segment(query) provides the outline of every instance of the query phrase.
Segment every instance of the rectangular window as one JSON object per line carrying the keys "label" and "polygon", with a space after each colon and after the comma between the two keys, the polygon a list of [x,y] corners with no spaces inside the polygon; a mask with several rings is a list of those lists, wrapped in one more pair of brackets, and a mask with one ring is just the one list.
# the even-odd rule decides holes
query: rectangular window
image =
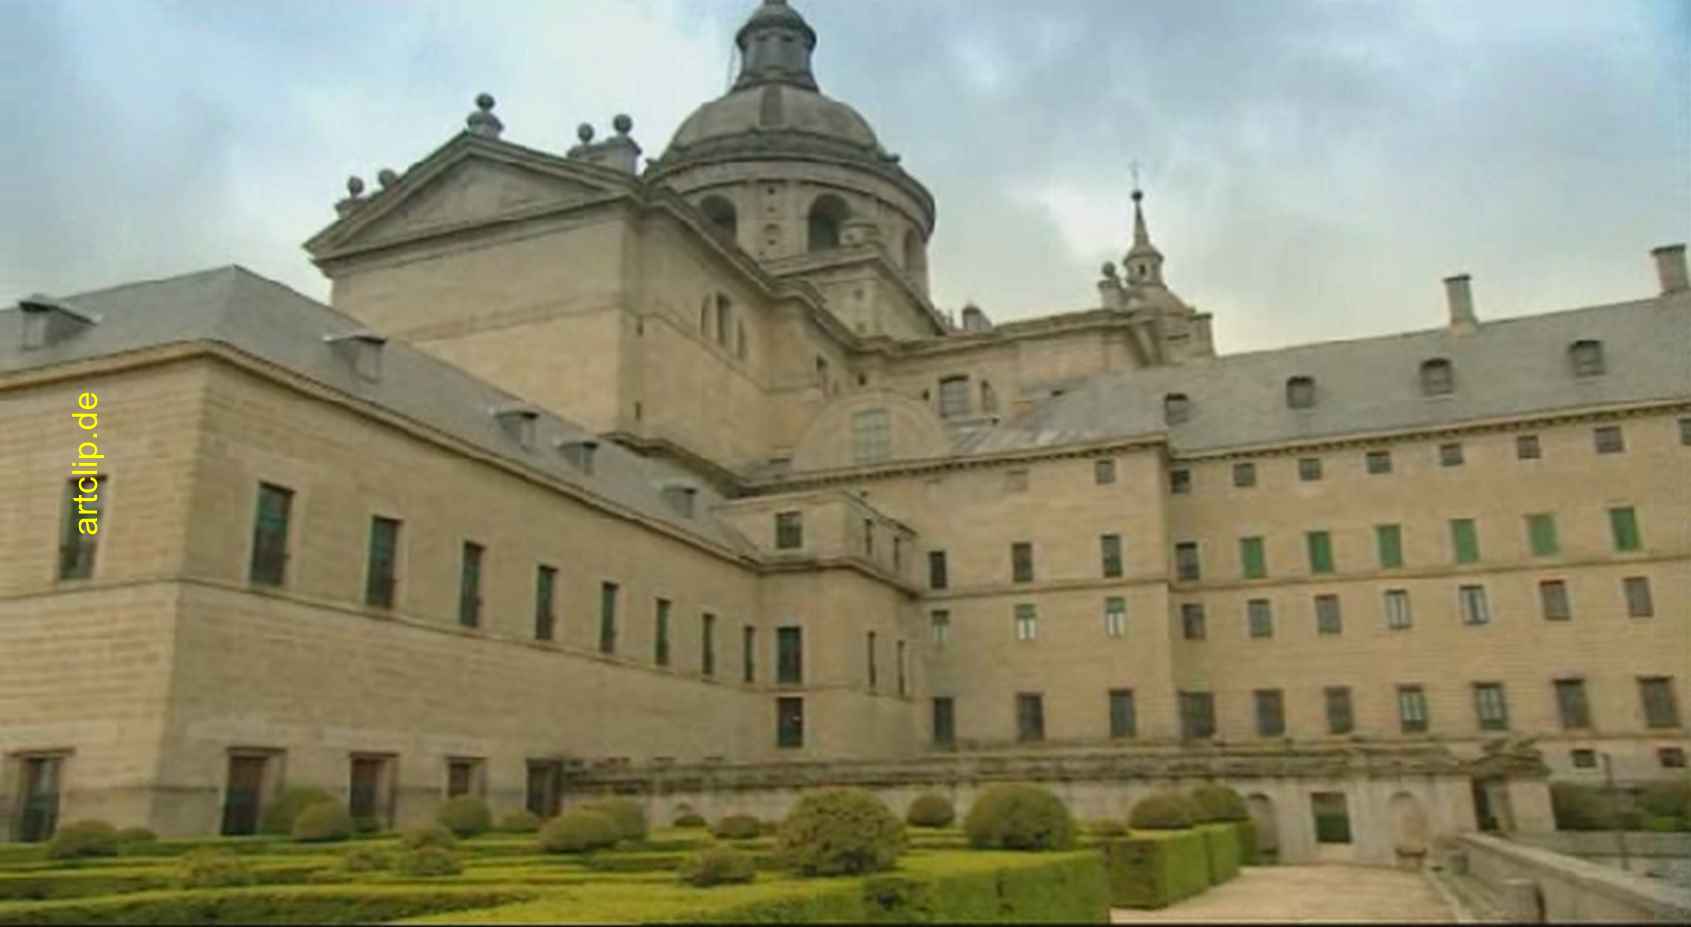
{"label": "rectangular window", "polygon": [[1597,766],[1596,752],[1591,749],[1575,749],[1570,751],[1570,757],[1571,765],[1577,769],[1591,769]]}
{"label": "rectangular window", "polygon": [[752,625],[743,626],[742,641],[743,671],[743,682],[747,684],[756,683],[756,630]]}
{"label": "rectangular window", "polygon": [[1553,682],[1561,724],[1563,730],[1590,728],[1590,717],[1584,679],[1560,679]]}
{"label": "rectangular window", "polygon": [[867,681],[869,690],[873,691],[877,688],[878,680],[877,651],[877,637],[876,632],[870,630],[867,634]]}
{"label": "rectangular window", "polygon": [[1521,460],[1533,460],[1540,459],[1541,455],[1540,443],[1537,435],[1521,435],[1516,438],[1517,458]]}
{"label": "rectangular window", "polygon": [[1311,805],[1316,844],[1351,844],[1353,840],[1346,796],[1341,792],[1316,792],[1311,794]]}
{"label": "rectangular window", "polygon": [[1247,602],[1247,610],[1249,637],[1256,639],[1264,639],[1273,637],[1273,628],[1272,613],[1269,601],[1265,599],[1252,599]]}
{"label": "rectangular window", "polygon": [[1317,622],[1317,633],[1323,635],[1336,635],[1342,633],[1342,618],[1339,597],[1335,594],[1325,594],[1315,596],[1314,603]]}
{"label": "rectangular window", "polygon": [[1330,533],[1324,530],[1307,532],[1306,537],[1311,574],[1328,574],[1334,572],[1334,561]]}
{"label": "rectangular window", "polygon": [[1691,446],[1691,417],[1678,419],[1680,442],[1683,446]]}
{"label": "rectangular window", "polygon": [[1266,577],[1266,560],[1263,541],[1262,537],[1247,537],[1239,539],[1243,578],[1248,579],[1257,579]]}
{"label": "rectangular window", "polygon": [[1175,545],[1175,558],[1178,581],[1198,581],[1201,577],[1201,573],[1198,546],[1196,542],[1180,542]]}
{"label": "rectangular window", "polygon": [[1675,769],[1685,769],[1687,765],[1685,749],[1678,747],[1660,747],[1657,752],[1659,763],[1662,768]]}
{"label": "rectangular window", "polygon": [[1646,726],[1650,728],[1674,728],[1679,726],[1679,711],[1673,688],[1671,677],[1640,677],[1639,682],[1641,700]]}
{"label": "rectangular window", "polygon": [[599,653],[612,654],[616,653],[617,635],[617,600],[619,588],[617,584],[604,581],[601,588],[601,619],[599,639]]}
{"label": "rectangular window", "polygon": [[715,645],[716,615],[709,613],[703,613],[701,624],[701,674],[707,677],[714,677],[716,666],[715,656],[716,652]]}
{"label": "rectangular window", "polygon": [[1386,628],[1394,630],[1406,629],[1412,627],[1412,619],[1410,599],[1407,590],[1396,589],[1384,591],[1384,607],[1386,619]]}
{"label": "rectangular window", "polygon": [[261,482],[258,493],[249,579],[253,584],[275,586],[283,585],[288,557],[287,547],[292,490]]}
{"label": "rectangular window", "polygon": [[803,635],[801,627],[793,626],[777,628],[777,683],[784,685],[800,685],[803,681]]}
{"label": "rectangular window", "polygon": [[1016,637],[1018,641],[1031,641],[1037,638],[1037,611],[1034,604],[1019,604],[1015,606],[1014,614]]}
{"label": "rectangular window", "polygon": [[955,745],[954,702],[953,697],[934,697],[932,703],[932,732],[933,744],[937,747],[949,748]]}
{"label": "rectangular window", "polygon": [[948,610],[937,610],[930,613],[930,623],[933,643],[937,645],[944,645],[949,639],[950,616]]}
{"label": "rectangular window", "polygon": [[1105,599],[1104,620],[1106,636],[1113,638],[1120,638],[1125,635],[1126,613],[1125,597],[1113,596]]}
{"label": "rectangular window", "polygon": [[556,569],[540,564],[537,568],[536,581],[534,623],[535,640],[550,641],[554,639],[555,623],[554,604]]}
{"label": "rectangular window", "polygon": [[1105,534],[1100,537],[1102,575],[1106,578],[1120,578],[1123,574],[1123,562],[1121,537],[1117,534]]}
{"label": "rectangular window", "polygon": [[1388,474],[1392,472],[1392,460],[1390,451],[1369,451],[1365,456],[1366,472],[1371,475]]}
{"label": "rectangular window", "polygon": [[537,817],[544,819],[557,816],[561,812],[563,785],[563,763],[553,760],[528,760],[525,808]]}
{"label": "rectangular window", "polygon": [[1215,734],[1215,719],[1213,694],[1208,692],[1178,692],[1182,727],[1182,736],[1187,739],[1199,739],[1211,737]]}
{"label": "rectangular window", "polygon": [[655,602],[654,662],[656,666],[667,667],[671,662],[670,622],[672,605],[668,599],[658,598]]}
{"label": "rectangular window", "polygon": [[942,418],[966,416],[970,411],[970,397],[969,378],[964,376],[942,378],[939,383],[939,413]]}
{"label": "rectangular window", "polygon": [[227,780],[220,833],[228,837],[256,834],[263,808],[266,786],[271,785],[270,762],[273,754],[233,753],[228,757]]}
{"label": "rectangular window", "polygon": [[793,749],[802,748],[804,739],[804,703],[801,697],[781,697],[776,700],[777,714],[776,725],[777,729],[776,746],[782,749]]}
{"label": "rectangular window", "polygon": [[1464,624],[1471,625],[1483,625],[1489,623],[1489,611],[1484,586],[1460,586],[1459,591],[1460,608]]}
{"label": "rectangular window", "polygon": [[942,590],[948,588],[948,576],[946,554],[944,550],[929,551],[928,559],[930,578],[930,587],[935,590]]}
{"label": "rectangular window", "polygon": [[863,526],[864,548],[865,556],[872,559],[874,555],[875,523],[873,519],[863,519]]}
{"label": "rectangular window", "polygon": [[1017,715],[1017,741],[1022,742],[1035,742],[1044,740],[1043,695],[1036,693],[1018,693],[1016,697]]}
{"label": "rectangular window", "polygon": [[1439,460],[1442,467],[1453,467],[1460,466],[1464,463],[1463,446],[1459,443],[1449,443],[1439,446]]}
{"label": "rectangular window", "polygon": [[355,756],[350,758],[349,771],[348,812],[355,822],[370,822],[382,827],[391,823],[391,788],[387,787],[391,779],[388,773],[392,758],[387,756]]}
{"label": "rectangular window", "polygon": [[59,564],[59,579],[64,580],[89,578],[92,574],[97,543],[97,534],[84,533],[84,529],[98,530],[98,521],[105,507],[99,495],[106,490],[107,478],[99,475],[73,477],[68,480],[65,514]]}
{"label": "rectangular window", "polygon": [[1191,473],[1189,469],[1172,469],[1169,474],[1170,488],[1170,493],[1176,495],[1190,494],[1192,484]]}
{"label": "rectangular window", "polygon": [[1401,526],[1396,524],[1382,524],[1375,527],[1379,564],[1382,569],[1400,568],[1404,565]]}
{"label": "rectangular window", "polygon": [[1255,690],[1254,697],[1257,732],[1259,736],[1268,737],[1284,736],[1285,725],[1282,690],[1275,689],[1269,690]]}
{"label": "rectangular window", "polygon": [[1029,470],[1020,468],[1007,471],[1005,477],[1005,492],[1018,493],[1027,491],[1029,484]]}
{"label": "rectangular window", "polygon": [[1526,515],[1527,529],[1530,549],[1533,556],[1551,556],[1557,554],[1559,548],[1554,515],[1547,513],[1539,513]]}
{"label": "rectangular window", "polygon": [[1398,686],[1397,695],[1401,732],[1406,733],[1416,733],[1428,731],[1429,719],[1426,700],[1423,688],[1418,685]]}
{"label": "rectangular window", "polygon": [[484,791],[484,778],[482,774],[484,762],[481,758],[449,758],[447,762],[447,781],[446,786],[447,798],[462,796],[480,796]]}
{"label": "rectangular window", "polygon": [[1620,426],[1605,426],[1594,429],[1594,440],[1596,452],[1600,454],[1617,453],[1623,452],[1625,448],[1622,432]]}
{"label": "rectangular window", "polygon": [[396,585],[397,550],[400,521],[375,515],[371,523],[366,590],[366,605],[379,608],[393,608]]}
{"label": "rectangular window", "polygon": [[1474,519],[1452,519],[1450,525],[1455,562],[1461,564],[1477,562],[1479,558],[1479,545],[1476,527]]}
{"label": "rectangular window", "polygon": [[1235,487],[1246,488],[1256,486],[1256,471],[1254,463],[1244,462],[1233,464],[1233,483]]}
{"label": "rectangular window", "polygon": [[890,454],[890,424],[886,409],[869,409],[856,412],[853,416],[852,429],[854,463],[862,465],[876,463],[887,459]]}
{"label": "rectangular window", "polygon": [[1623,580],[1623,590],[1627,605],[1629,618],[1647,618],[1653,616],[1653,605],[1649,581],[1646,577],[1628,577]]}
{"label": "rectangular window", "polygon": [[1480,730],[1508,730],[1508,721],[1503,686],[1497,683],[1479,683],[1474,685],[1474,690],[1477,722]]}
{"label": "rectangular window", "polygon": [[1033,550],[1031,542],[1017,542],[1012,544],[1012,581],[1019,583],[1032,582],[1034,577]]}
{"label": "rectangular window", "polygon": [[[24,843],[39,843],[51,840],[57,829],[61,800],[62,786],[63,756],[20,756],[21,785],[15,826],[17,840]],[[257,824],[258,776],[253,776],[254,783],[251,795],[251,824],[243,830],[230,830],[226,821],[224,833],[254,833]],[[236,797],[235,757],[231,757],[229,803],[234,804]]]}
{"label": "rectangular window", "polygon": [[1094,476],[1096,485],[1107,485],[1116,483],[1116,460],[1107,458],[1094,461]]}
{"label": "rectangular window", "polygon": [[1350,689],[1346,687],[1326,687],[1324,691],[1325,711],[1329,732],[1335,735],[1350,734],[1354,729],[1354,716]]}
{"label": "rectangular window", "polygon": [[1539,590],[1544,620],[1566,621],[1571,619],[1571,610],[1565,582],[1561,580],[1548,580],[1539,582]]}
{"label": "rectangular window", "polygon": [[803,516],[801,512],[780,512],[775,515],[776,545],[777,550],[795,550],[803,547]]}
{"label": "rectangular window", "polygon": [[1301,458],[1298,462],[1299,480],[1304,481],[1318,481],[1322,479],[1322,462],[1320,458]]}
{"label": "rectangular window", "polygon": [[1635,512],[1632,507],[1617,507],[1609,510],[1613,538],[1615,549],[1622,552],[1635,551],[1641,549],[1641,540]]}
{"label": "rectangular window", "polygon": [[1116,739],[1132,738],[1136,736],[1136,715],[1133,691],[1129,689],[1113,689],[1108,692],[1109,703],[1110,737]]}
{"label": "rectangular window", "polygon": [[906,656],[906,643],[901,640],[896,642],[896,660],[897,692],[900,697],[907,695],[908,687]]}
{"label": "rectangular window", "polygon": [[462,548],[459,622],[464,627],[478,627],[482,600],[480,593],[480,580],[484,548],[476,543],[465,541]]}
{"label": "rectangular window", "polygon": [[1206,639],[1205,616],[1204,606],[1200,603],[1182,603],[1181,608],[1181,614],[1183,637],[1187,640],[1202,640]]}

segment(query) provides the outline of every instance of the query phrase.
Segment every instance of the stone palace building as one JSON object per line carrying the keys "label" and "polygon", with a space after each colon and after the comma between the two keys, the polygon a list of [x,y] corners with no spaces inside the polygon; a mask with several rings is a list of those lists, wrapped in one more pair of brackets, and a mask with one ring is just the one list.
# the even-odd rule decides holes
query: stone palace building
{"label": "stone palace building", "polygon": [[[562,152],[513,145],[484,94],[461,131],[407,170],[349,182],[336,219],[304,245],[333,287],[329,306],[235,266],[63,297],[26,296],[0,315],[0,839],[43,839],[58,821],[91,816],[171,834],[246,833],[281,787],[318,784],[348,798],[355,814],[406,827],[460,792],[547,814],[584,793],[643,795],[659,820],[678,808],[775,815],[806,785],[859,782],[901,803],[930,788],[967,800],[979,783],[1012,778],[1050,783],[1085,817],[1119,816],[1149,789],[1214,777],[1241,789],[1281,858],[1385,862],[1445,831],[1549,828],[1548,780],[1659,779],[1685,767],[1691,657],[1691,299],[1683,244],[1656,248],[1654,292],[1609,304],[1487,322],[1462,275],[1444,280],[1449,325],[1389,336],[1218,356],[1210,317],[1176,294],[1135,190],[1132,239],[1074,311],[996,325],[974,305],[952,317],[927,296],[935,199],[853,107],[822,94],[811,66],[817,34],[785,1],[765,0],[736,34],[743,65],[728,93],[699,107],[644,166],[627,117]],[[1319,817],[1349,817],[1349,834],[1314,828]]]}

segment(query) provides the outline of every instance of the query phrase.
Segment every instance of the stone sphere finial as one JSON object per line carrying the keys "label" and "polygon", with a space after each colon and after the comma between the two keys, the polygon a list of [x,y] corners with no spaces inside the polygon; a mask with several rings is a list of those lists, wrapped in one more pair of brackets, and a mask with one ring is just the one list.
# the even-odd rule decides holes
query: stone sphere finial
{"label": "stone sphere finial", "polygon": [[626,136],[632,130],[633,124],[631,117],[626,114],[617,114],[613,120],[613,126],[617,133]]}
{"label": "stone sphere finial", "polygon": [[390,187],[399,180],[397,174],[392,168],[382,168],[378,173],[377,177],[380,184],[384,189]]}
{"label": "stone sphere finial", "polygon": [[475,102],[476,106],[483,112],[490,112],[494,107],[496,102],[494,97],[488,93],[484,92],[477,95]]}
{"label": "stone sphere finial", "polygon": [[577,129],[577,136],[582,144],[590,144],[594,137],[595,131],[592,125],[584,122],[579,125]]}
{"label": "stone sphere finial", "polygon": [[364,181],[356,175],[348,176],[346,183],[346,188],[350,196],[357,197],[361,195],[365,188]]}
{"label": "stone sphere finial", "polygon": [[1101,273],[1103,277],[1110,279],[1114,279],[1117,275],[1116,265],[1111,261],[1105,261],[1101,268]]}

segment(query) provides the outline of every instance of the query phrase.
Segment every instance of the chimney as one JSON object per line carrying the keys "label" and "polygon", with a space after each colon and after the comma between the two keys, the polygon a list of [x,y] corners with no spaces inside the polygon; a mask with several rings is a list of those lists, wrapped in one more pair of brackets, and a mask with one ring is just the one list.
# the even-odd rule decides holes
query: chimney
{"label": "chimney", "polygon": [[27,350],[43,348],[75,335],[97,322],[97,317],[86,315],[61,302],[44,295],[38,294],[20,300],[18,305],[22,315],[22,349]]}
{"label": "chimney", "polygon": [[388,339],[369,331],[357,331],[345,334],[325,336],[324,340],[350,364],[359,377],[370,382],[378,382],[381,378],[383,349]]}
{"label": "chimney", "polygon": [[1691,285],[1688,280],[1686,244],[1679,243],[1654,248],[1651,253],[1655,260],[1662,293],[1664,295],[1686,291]]}
{"label": "chimney", "polygon": [[1446,291],[1451,331],[1461,334],[1471,333],[1477,328],[1478,324],[1474,311],[1470,283],[1470,275],[1461,274],[1445,278],[1444,283]]}

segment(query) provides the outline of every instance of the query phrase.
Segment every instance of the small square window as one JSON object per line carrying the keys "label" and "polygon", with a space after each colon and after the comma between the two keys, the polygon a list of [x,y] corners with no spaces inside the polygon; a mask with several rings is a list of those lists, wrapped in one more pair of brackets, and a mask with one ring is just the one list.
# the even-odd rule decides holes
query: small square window
{"label": "small square window", "polygon": [[1254,463],[1236,463],[1233,468],[1233,482],[1235,487],[1246,488],[1256,486],[1256,472]]}
{"label": "small square window", "polygon": [[1181,608],[1182,632],[1185,640],[1202,640],[1206,639],[1205,614],[1203,605],[1199,603],[1182,603]]}
{"label": "small square window", "polygon": [[1094,468],[1095,484],[1100,485],[1112,484],[1116,482],[1116,461],[1112,459],[1101,459],[1094,462]]}
{"label": "small square window", "polygon": [[1605,426],[1594,429],[1594,440],[1596,452],[1602,454],[1624,452],[1625,446],[1622,432],[1620,426]]}
{"label": "small square window", "polygon": [[1190,493],[1192,482],[1190,469],[1172,469],[1169,474],[1171,494],[1181,495]]}
{"label": "small square window", "polygon": [[1597,764],[1596,753],[1591,749],[1575,749],[1569,754],[1573,768],[1586,769],[1596,768]]}
{"label": "small square window", "polygon": [[1005,492],[1027,492],[1029,481],[1029,472],[1025,469],[1017,469],[1006,472],[1005,487]]}
{"label": "small square window", "polygon": [[1539,459],[1542,455],[1538,435],[1521,435],[1516,438],[1517,457],[1521,460]]}
{"label": "small square window", "polygon": [[1463,446],[1459,443],[1450,443],[1439,446],[1439,459],[1442,467],[1452,467],[1461,466],[1464,462]]}
{"label": "small square window", "polygon": [[1298,461],[1298,473],[1301,481],[1318,481],[1322,479],[1322,462],[1320,458],[1303,458]]}
{"label": "small square window", "polygon": [[1691,417],[1678,419],[1680,443],[1685,446],[1691,446]]}
{"label": "small square window", "polygon": [[1686,754],[1684,749],[1679,747],[1663,747],[1658,749],[1658,756],[1660,764],[1663,768],[1680,769],[1686,768]]}
{"label": "small square window", "polygon": [[1365,454],[1366,470],[1368,474],[1373,475],[1388,474],[1392,472],[1392,459],[1390,451],[1370,451]]}

